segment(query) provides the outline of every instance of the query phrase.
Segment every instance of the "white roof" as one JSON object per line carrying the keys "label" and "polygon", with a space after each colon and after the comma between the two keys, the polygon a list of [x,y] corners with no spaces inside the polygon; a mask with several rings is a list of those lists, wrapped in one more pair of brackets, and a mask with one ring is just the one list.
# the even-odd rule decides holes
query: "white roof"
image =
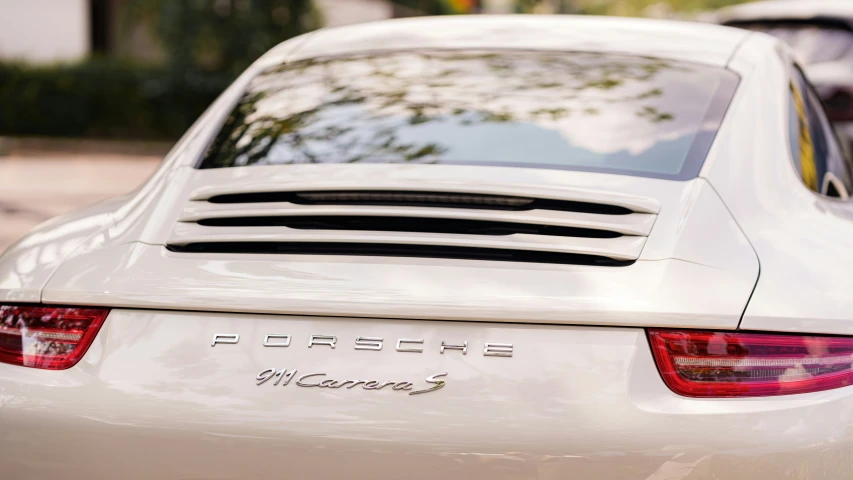
{"label": "white roof", "polygon": [[644,19],[559,15],[473,15],[467,16],[425,17],[389,20],[321,30],[309,35],[303,44],[291,52],[290,61],[323,56],[382,50],[466,48],[464,49],[484,49],[488,48],[579,51],[623,53],[695,62],[724,67],[736,48],[748,33],[737,29],[706,24]]}
{"label": "white roof", "polygon": [[816,18],[837,18],[853,22],[853,1],[849,0],[772,0],[743,4],[723,9],[718,14],[718,22],[723,23],[734,21],[787,20],[802,20]]}

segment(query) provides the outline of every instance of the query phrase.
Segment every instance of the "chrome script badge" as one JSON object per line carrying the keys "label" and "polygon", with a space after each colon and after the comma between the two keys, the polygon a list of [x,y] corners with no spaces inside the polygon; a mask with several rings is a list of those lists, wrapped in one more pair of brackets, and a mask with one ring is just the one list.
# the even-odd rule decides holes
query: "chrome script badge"
{"label": "chrome script badge", "polygon": [[[360,386],[364,390],[379,390],[402,391],[412,395],[424,394],[444,388],[446,382],[438,379],[448,376],[447,372],[436,373],[425,378],[426,388],[415,389],[415,382],[406,380],[350,379],[339,380],[330,378],[323,372],[311,372],[297,376],[297,370],[267,368],[258,373],[255,379],[258,385],[287,386],[295,379],[294,385],[303,388],[353,389]],[[396,338],[389,342],[397,352],[424,354],[424,338]],[[360,351],[381,351],[386,343],[385,337],[356,336],[351,348]],[[514,352],[514,344],[483,342],[482,355],[486,357],[512,357]],[[339,344],[337,335],[312,334],[308,336],[307,348],[317,348],[335,350]],[[270,333],[263,336],[262,346],[266,348],[290,348],[294,336],[284,333]],[[468,354],[469,344],[467,340],[452,342],[442,341],[434,347],[441,356],[450,351],[463,356]],[[214,333],[209,347],[236,345],[240,342],[241,337],[239,333]]]}
{"label": "chrome script badge", "polygon": [[[315,387],[336,389],[344,387],[351,389],[359,385],[365,390],[379,390],[390,386],[392,391],[407,391],[409,395],[428,393],[440,389],[445,385],[445,381],[437,379],[448,375],[444,372],[427,376],[425,382],[434,386],[414,391],[414,383],[406,381],[386,381],[382,382],[375,380],[344,380],[322,379],[319,377],[325,377],[326,373],[307,373],[296,378],[295,386],[309,388]],[[287,386],[296,375],[297,369],[288,371],[285,367],[279,370],[273,368],[269,368],[260,372],[256,377],[257,385],[261,385],[272,379],[277,378],[271,385],[276,386],[280,384]]]}

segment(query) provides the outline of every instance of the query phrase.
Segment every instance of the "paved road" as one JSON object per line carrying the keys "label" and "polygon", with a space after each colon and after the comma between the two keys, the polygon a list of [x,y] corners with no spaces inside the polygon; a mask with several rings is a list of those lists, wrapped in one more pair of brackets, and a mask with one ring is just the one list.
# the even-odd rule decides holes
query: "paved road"
{"label": "paved road", "polygon": [[52,155],[44,156],[0,157],[0,252],[42,221],[80,207],[117,195],[132,191],[151,174],[159,162],[158,157],[126,157],[111,155],[66,156]]}

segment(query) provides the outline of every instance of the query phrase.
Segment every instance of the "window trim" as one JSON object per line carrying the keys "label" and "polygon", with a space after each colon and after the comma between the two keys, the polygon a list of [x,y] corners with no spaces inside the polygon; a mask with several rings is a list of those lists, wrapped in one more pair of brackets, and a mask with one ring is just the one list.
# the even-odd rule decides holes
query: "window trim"
{"label": "window trim", "polygon": [[[792,150],[791,133],[791,109],[789,102],[786,108],[788,114],[785,126],[786,142],[790,160],[789,164],[800,183],[806,190],[822,200],[837,203],[846,203],[853,200],[853,191],[849,191],[842,180],[827,169],[823,179],[817,179],[820,191],[813,190],[806,182],[800,170],[796,164],[800,154]],[[793,101],[793,95],[790,90],[792,84],[796,84],[799,89],[801,83],[807,90],[802,92],[804,108],[807,108],[807,93],[811,93],[817,99],[821,109],[825,108],[820,101],[820,97],[801,67],[796,61],[788,59],[788,89],[787,102]],[[829,132],[836,145],[839,152],[847,163],[853,176],[853,166],[847,157],[836,131],[823,109],[824,116],[830,127]],[[838,197],[826,195],[822,193],[827,185],[827,180],[831,181],[833,177],[841,187],[835,186],[840,195]],[[806,114],[806,122],[808,118]]]}

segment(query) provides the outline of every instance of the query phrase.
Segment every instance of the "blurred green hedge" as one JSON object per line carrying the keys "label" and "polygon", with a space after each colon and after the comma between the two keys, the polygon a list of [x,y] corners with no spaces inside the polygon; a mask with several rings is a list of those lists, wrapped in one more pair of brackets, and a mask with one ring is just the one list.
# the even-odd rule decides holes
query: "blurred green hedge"
{"label": "blurred green hedge", "polygon": [[185,72],[180,77],[166,67],[137,65],[119,61],[93,59],[81,63],[51,66],[36,66],[0,63],[0,135],[78,136],[159,139],[177,139],[230,82],[233,77],[226,74],[194,74]]}
{"label": "blurred green hedge", "polygon": [[136,138],[143,139],[177,139],[228,84],[261,54],[280,42],[319,27],[321,19],[311,0],[130,0],[125,3],[123,32],[132,32],[139,24],[147,29],[167,56],[159,65],[136,64],[114,52],[79,63],[49,66],[39,66],[0,62],[0,135]]}

